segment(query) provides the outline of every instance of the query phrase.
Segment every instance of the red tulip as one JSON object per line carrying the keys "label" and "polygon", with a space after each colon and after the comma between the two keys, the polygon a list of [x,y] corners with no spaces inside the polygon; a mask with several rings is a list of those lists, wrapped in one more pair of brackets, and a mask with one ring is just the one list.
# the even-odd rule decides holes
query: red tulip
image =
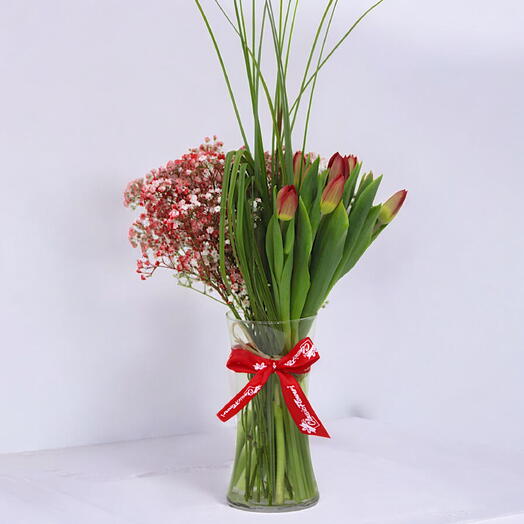
{"label": "red tulip", "polygon": [[325,215],[334,211],[343,197],[345,181],[344,174],[341,173],[329,182],[329,180],[322,194],[320,204],[321,213]]}
{"label": "red tulip", "polygon": [[349,171],[350,175],[355,168],[358,163],[358,158],[354,155],[350,155],[346,157],[348,161],[349,167]]}
{"label": "red tulip", "polygon": [[338,175],[343,175],[345,181],[349,176],[349,166],[346,158],[342,156],[337,152],[330,159],[328,165],[329,172],[328,181],[335,179]]}
{"label": "red tulip", "polygon": [[328,181],[332,180],[341,174],[343,175],[345,180],[347,180],[353,170],[357,166],[358,161],[357,157],[353,155],[345,156],[341,156],[338,152],[333,155],[329,161],[328,166],[329,172]]}
{"label": "red tulip", "polygon": [[294,155],[293,160],[293,169],[295,174],[305,167],[306,163],[305,162],[305,158],[302,152],[301,151],[297,151]]}
{"label": "red tulip", "polygon": [[306,159],[301,151],[297,151],[294,156],[293,161],[294,183],[297,188],[300,188],[303,179],[306,172]]}
{"label": "red tulip", "polygon": [[383,204],[382,204],[378,219],[379,222],[383,225],[390,223],[396,215],[402,206],[404,202],[407,195],[407,190],[400,190],[392,196]]}
{"label": "red tulip", "polygon": [[298,196],[294,185],[288,185],[281,188],[277,195],[276,207],[277,205],[277,216],[280,220],[284,221],[288,221],[292,219],[295,215],[298,204]]}

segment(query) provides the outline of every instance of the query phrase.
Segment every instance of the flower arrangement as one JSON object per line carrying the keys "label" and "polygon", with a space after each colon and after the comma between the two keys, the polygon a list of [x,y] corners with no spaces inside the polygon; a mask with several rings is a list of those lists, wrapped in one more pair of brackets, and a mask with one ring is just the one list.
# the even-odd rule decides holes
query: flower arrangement
{"label": "flower arrangement", "polygon": [[[230,309],[234,348],[228,367],[246,374],[251,381],[219,416],[224,420],[239,411],[240,420],[236,459],[229,495],[230,504],[255,509],[306,507],[317,501],[318,493],[309,455],[307,434],[326,434],[301,389],[312,363],[319,357],[309,338],[313,321],[335,284],[355,266],[365,252],[396,216],[407,195],[403,189],[382,203],[374,203],[382,177],[363,170],[362,162],[354,155],[333,154],[326,164],[318,155],[306,152],[308,129],[318,73],[363,18],[384,0],[379,1],[364,12],[327,53],[325,48],[338,0],[327,0],[316,28],[297,95],[291,100],[288,89],[288,69],[299,0],[233,0],[231,14],[218,0],[214,2],[239,39],[252,107],[253,139],[249,142],[220,47],[201,2],[194,0],[216,51],[243,141],[242,147],[225,153],[216,137],[128,185],[125,194],[125,205],[142,210],[129,232],[130,243],[142,251],[136,267],[142,279],[151,277],[159,267],[172,270],[179,283],[222,302]],[[269,35],[276,81],[272,89],[261,66],[265,40]],[[264,107],[271,120],[271,139],[265,142],[261,121]],[[299,137],[300,149],[294,147],[299,111],[304,108],[305,125]]]}

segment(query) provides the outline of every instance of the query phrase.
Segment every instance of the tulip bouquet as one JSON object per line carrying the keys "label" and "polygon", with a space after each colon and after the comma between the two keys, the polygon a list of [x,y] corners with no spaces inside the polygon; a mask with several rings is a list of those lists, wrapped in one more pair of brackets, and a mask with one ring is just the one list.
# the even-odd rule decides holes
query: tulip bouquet
{"label": "tulip bouquet", "polygon": [[[305,152],[312,104],[319,71],[360,22],[381,0],[364,12],[328,52],[325,46],[339,0],[328,0],[322,10],[296,96],[291,100],[288,89],[288,73],[294,28],[297,21],[298,0],[233,0],[230,12],[217,0],[216,5],[240,43],[252,110],[253,140],[249,141],[222,53],[202,2],[194,0],[216,51],[243,141],[242,147],[224,154],[221,142],[209,140],[180,158],[130,184],[125,192],[125,204],[143,209],[130,231],[130,241],[143,252],[137,268],[142,278],[150,277],[160,266],[173,270],[180,283],[223,302],[230,309],[230,323],[234,350],[227,367],[244,374],[251,381],[219,415],[223,420],[239,412],[237,450],[228,499],[232,505],[249,509],[278,510],[306,507],[316,502],[318,493],[309,455],[308,434],[328,436],[302,392],[309,369],[318,356],[309,338],[313,321],[335,284],[354,267],[368,248],[395,217],[405,200],[406,190],[399,191],[383,203],[374,203],[382,177],[364,171],[357,156],[334,153],[326,164],[319,155]],[[268,35],[272,53],[275,79],[272,90],[261,65]],[[293,146],[304,101],[305,109],[299,149]],[[271,135],[266,141],[261,122],[264,110],[271,121]]]}

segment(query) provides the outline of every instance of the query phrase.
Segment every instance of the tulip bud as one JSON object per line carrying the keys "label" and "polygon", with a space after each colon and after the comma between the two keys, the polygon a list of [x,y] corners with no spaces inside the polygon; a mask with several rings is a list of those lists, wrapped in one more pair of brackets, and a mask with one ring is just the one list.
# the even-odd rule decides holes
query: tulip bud
{"label": "tulip bud", "polygon": [[284,221],[288,221],[292,219],[295,215],[298,204],[298,196],[294,185],[288,185],[281,188],[278,192],[276,202],[277,212],[277,216],[280,220]]}
{"label": "tulip bud", "polygon": [[293,163],[294,183],[297,188],[301,187],[300,186],[306,170],[306,160],[302,152],[299,151],[294,154]]}
{"label": "tulip bud", "polygon": [[340,174],[328,182],[322,194],[320,204],[320,210],[323,215],[329,214],[335,210],[342,198],[344,191],[345,179],[343,174]]}
{"label": "tulip bud", "polygon": [[358,163],[358,159],[357,157],[353,155],[350,155],[346,157],[348,162],[349,168],[349,173],[350,175],[355,168]]}
{"label": "tulip bud", "polygon": [[330,159],[328,165],[329,172],[328,181],[333,181],[338,175],[343,175],[345,181],[349,176],[349,165],[347,161],[347,157],[341,156],[337,151]]}
{"label": "tulip bud", "polygon": [[329,175],[328,180],[330,181],[340,174],[344,175],[345,180],[347,180],[358,163],[358,158],[353,155],[343,156],[336,152],[331,158],[328,163]]}
{"label": "tulip bud", "polygon": [[399,211],[403,204],[407,194],[407,190],[400,190],[391,197],[382,205],[379,213],[378,222],[383,225],[386,225],[390,223]]}
{"label": "tulip bud", "polygon": [[295,175],[301,171],[306,165],[305,158],[302,152],[301,151],[297,151],[294,155],[293,160],[293,167],[294,173]]}

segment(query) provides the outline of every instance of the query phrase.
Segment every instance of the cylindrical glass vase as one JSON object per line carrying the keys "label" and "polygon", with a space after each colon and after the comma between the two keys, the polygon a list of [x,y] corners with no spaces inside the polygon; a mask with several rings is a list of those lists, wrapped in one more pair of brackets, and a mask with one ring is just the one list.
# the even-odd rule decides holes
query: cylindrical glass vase
{"label": "cylindrical glass vase", "polygon": [[[308,508],[318,501],[319,495],[311,460],[308,436],[300,432],[292,418],[283,399],[277,374],[272,374],[267,382],[258,393],[237,416],[237,438],[235,459],[227,499],[231,506],[245,510],[267,512],[291,511]],[[228,316],[228,324],[232,347],[243,347],[264,357],[278,360],[288,353],[298,341],[306,337],[313,338],[315,317],[283,322],[267,322],[241,321]],[[294,375],[306,394],[308,374]],[[239,385],[239,389],[254,375],[238,374],[243,382]]]}

